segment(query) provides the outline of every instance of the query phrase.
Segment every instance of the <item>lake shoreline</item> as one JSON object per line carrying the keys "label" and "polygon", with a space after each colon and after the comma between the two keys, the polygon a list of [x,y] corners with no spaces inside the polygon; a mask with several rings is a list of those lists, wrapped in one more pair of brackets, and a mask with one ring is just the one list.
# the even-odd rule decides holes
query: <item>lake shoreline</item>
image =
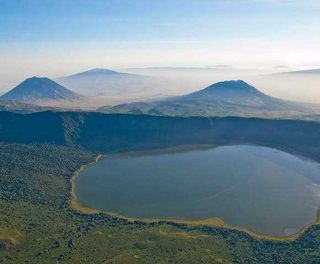
{"label": "lake shoreline", "polygon": [[[94,162],[81,166],[78,170],[73,173],[71,180],[71,197],[70,204],[72,209],[85,214],[104,214],[122,219],[131,222],[141,221],[147,223],[164,223],[162,222],[177,224],[185,224],[191,226],[206,226],[244,232],[255,238],[282,241],[292,241],[300,237],[306,230],[314,225],[320,224],[320,209],[317,210],[315,221],[299,229],[300,230],[288,236],[276,235],[271,235],[250,230],[249,228],[246,228],[228,225],[221,218],[215,217],[207,219],[197,220],[192,220],[172,218],[149,218],[129,217],[117,213],[104,211],[102,210],[90,208],[81,204],[77,197],[75,190],[75,178],[87,167],[100,161],[104,156],[116,154],[126,154],[143,155],[148,154],[155,155],[162,154],[174,151],[176,153],[195,150],[208,149],[221,146],[221,145],[207,145],[187,145],[169,148],[158,149],[150,151],[146,150],[140,151],[131,151],[118,153],[102,154],[98,154]],[[276,149],[292,154],[292,152],[279,148]],[[260,146],[262,145],[249,144],[245,144],[249,146]],[[310,159],[307,157],[303,157],[301,158]],[[300,158],[301,155],[297,154]]]}

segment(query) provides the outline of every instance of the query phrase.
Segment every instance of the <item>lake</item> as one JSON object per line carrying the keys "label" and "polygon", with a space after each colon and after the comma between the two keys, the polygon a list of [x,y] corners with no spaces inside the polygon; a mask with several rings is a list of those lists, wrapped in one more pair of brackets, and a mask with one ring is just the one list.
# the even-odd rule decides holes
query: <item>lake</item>
{"label": "lake", "polygon": [[320,204],[320,167],[318,163],[272,148],[258,146],[238,145],[236,146],[222,146],[209,149],[197,149],[180,151],[129,153],[107,155],[98,162],[86,167],[75,180],[76,188],[76,194],[81,204],[91,208],[118,213],[126,216],[146,218],[169,218],[197,220],[219,217],[228,225],[244,227],[257,232],[274,235],[291,235],[306,225],[315,221],[317,211]]}

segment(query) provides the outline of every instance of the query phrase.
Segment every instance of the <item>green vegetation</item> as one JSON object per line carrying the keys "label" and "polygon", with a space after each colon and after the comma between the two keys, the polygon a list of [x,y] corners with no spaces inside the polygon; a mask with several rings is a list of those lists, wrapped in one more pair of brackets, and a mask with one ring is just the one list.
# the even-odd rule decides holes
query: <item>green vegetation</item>
{"label": "green vegetation", "polygon": [[241,231],[207,226],[190,225],[181,223],[171,223],[163,221],[158,223],[146,223],[139,221],[130,222],[117,217],[99,213],[95,214],[87,214],[76,211],[70,207],[71,189],[71,175],[83,165],[94,161],[96,154],[87,152],[76,148],[48,145],[31,145],[0,143],[0,263],[135,263],[292,263],[320,263],[320,226],[312,226],[295,241],[275,241],[255,238]]}

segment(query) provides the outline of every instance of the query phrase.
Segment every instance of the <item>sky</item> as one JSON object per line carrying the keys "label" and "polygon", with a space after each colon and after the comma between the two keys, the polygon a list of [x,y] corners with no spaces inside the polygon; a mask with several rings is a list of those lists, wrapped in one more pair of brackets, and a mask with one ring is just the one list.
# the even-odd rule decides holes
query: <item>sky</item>
{"label": "sky", "polygon": [[27,77],[36,75],[40,76],[57,77],[97,67],[116,69],[136,67],[205,67],[215,65],[229,65],[242,68],[289,68],[295,69],[320,67],[320,0],[163,0],[159,1],[151,0],[0,0],[0,91],[6,89]]}

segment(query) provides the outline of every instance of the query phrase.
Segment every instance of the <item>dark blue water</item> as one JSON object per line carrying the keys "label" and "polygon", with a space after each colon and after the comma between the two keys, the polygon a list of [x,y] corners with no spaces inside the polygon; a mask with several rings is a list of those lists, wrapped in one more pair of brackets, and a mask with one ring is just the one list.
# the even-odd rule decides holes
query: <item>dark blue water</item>
{"label": "dark blue water", "polygon": [[76,179],[76,193],[80,202],[88,207],[135,217],[154,218],[165,218],[204,219],[216,217],[222,218],[227,224],[236,226],[245,227],[258,232],[276,235],[287,235],[295,232],[304,226],[314,221],[320,202],[320,169],[319,164],[272,148],[253,146],[225,146],[204,150],[197,150],[182,152],[155,154],[121,154],[107,156],[97,163],[86,168]]}

